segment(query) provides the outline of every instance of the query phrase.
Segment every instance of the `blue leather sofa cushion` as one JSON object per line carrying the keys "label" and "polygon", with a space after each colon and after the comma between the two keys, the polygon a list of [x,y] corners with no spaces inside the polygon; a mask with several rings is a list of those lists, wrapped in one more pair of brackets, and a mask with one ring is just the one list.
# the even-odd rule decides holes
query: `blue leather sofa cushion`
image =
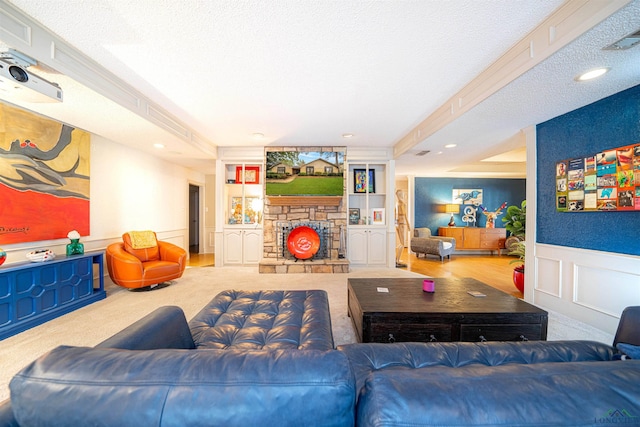
{"label": "blue leather sofa cushion", "polygon": [[640,361],[622,361],[558,363],[513,364],[497,366],[469,365],[454,368],[442,365],[415,369],[396,367],[374,372],[367,378],[357,409],[357,426],[413,426],[552,426],[640,425]]}
{"label": "blue leather sofa cushion", "polygon": [[101,348],[67,347],[62,346],[39,358],[16,375],[10,383],[11,397],[14,414],[20,425],[94,426],[227,426],[351,426],[354,422],[355,383],[346,355],[337,351],[306,351],[166,350],[136,351]]}
{"label": "blue leather sofa cushion", "polygon": [[323,290],[291,291],[246,291],[228,290],[220,293],[188,323],[197,349],[287,349],[330,350],[334,347],[327,293]]}
{"label": "blue leather sofa cushion", "polygon": [[354,370],[358,389],[362,388],[367,377],[371,372],[388,368],[396,367],[419,368],[433,366],[458,367],[477,364],[492,366],[508,364],[529,364],[547,362],[600,361],[612,360],[614,349],[606,344],[589,341],[528,341],[526,342],[493,342],[481,343],[461,342],[439,343],[401,343],[387,344],[373,343],[340,345],[338,349],[346,354]]}

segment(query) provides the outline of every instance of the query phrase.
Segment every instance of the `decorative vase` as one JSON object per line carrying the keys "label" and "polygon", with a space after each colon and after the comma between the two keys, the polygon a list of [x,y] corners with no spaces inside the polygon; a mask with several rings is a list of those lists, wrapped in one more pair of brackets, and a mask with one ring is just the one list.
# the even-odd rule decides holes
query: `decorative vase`
{"label": "decorative vase", "polygon": [[69,256],[73,255],[84,254],[84,247],[83,243],[79,243],[79,239],[71,239],[71,243],[67,244],[66,249],[66,255]]}
{"label": "decorative vase", "polygon": [[522,293],[524,293],[524,266],[518,266],[520,267],[515,267],[513,271],[513,280],[514,284],[518,290]]}
{"label": "decorative vase", "polygon": [[6,253],[1,247],[0,250],[0,265],[1,265],[5,262],[6,258]]}

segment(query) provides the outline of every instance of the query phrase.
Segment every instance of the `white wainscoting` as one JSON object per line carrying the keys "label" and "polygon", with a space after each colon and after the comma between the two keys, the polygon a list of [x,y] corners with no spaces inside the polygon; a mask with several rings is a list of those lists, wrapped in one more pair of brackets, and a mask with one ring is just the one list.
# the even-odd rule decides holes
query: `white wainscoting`
{"label": "white wainscoting", "polygon": [[621,312],[627,306],[640,305],[640,257],[566,247],[541,244],[535,244],[535,250],[533,303],[545,309],[552,310],[587,324],[611,335],[615,334]]}

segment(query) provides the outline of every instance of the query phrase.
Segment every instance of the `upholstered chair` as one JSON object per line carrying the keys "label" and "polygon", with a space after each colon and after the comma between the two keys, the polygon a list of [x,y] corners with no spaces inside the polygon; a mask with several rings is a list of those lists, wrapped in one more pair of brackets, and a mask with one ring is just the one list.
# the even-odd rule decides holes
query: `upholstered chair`
{"label": "upholstered chair", "polygon": [[123,241],[111,244],[106,248],[106,259],[109,276],[113,282],[120,286],[131,289],[148,287],[181,277],[186,266],[186,251],[178,246],[171,243],[158,240],[154,231],[132,231],[122,234]]}
{"label": "upholstered chair", "polygon": [[410,243],[410,249],[419,257],[422,253],[426,258],[426,255],[432,255],[439,256],[441,261],[443,261],[445,256],[450,259],[450,255],[454,252],[456,244],[455,238],[440,236],[432,236],[430,228],[416,228],[414,231],[414,235]]}

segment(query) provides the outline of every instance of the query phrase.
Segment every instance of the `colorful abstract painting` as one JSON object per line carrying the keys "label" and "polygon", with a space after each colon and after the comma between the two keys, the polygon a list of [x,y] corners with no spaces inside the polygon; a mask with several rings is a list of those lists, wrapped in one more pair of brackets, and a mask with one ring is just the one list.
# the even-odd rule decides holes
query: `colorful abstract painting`
{"label": "colorful abstract painting", "polygon": [[0,244],[7,244],[66,238],[69,231],[76,230],[84,237],[90,234],[90,134],[86,132],[7,104],[0,102]]}

